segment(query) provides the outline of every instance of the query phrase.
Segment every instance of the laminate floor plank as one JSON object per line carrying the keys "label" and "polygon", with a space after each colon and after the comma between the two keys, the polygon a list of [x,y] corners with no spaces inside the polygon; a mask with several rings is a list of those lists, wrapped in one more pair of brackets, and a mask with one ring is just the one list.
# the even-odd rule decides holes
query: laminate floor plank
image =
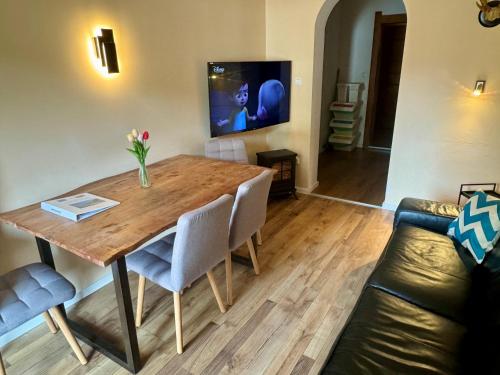
{"label": "laminate floor plank", "polygon": [[314,193],[358,202],[381,206],[384,201],[389,167],[390,153],[382,151],[376,151],[357,148],[351,152],[327,150],[319,155],[318,164],[318,177],[319,185],[314,191]]}
{"label": "laminate floor plank", "polygon": [[[220,313],[207,279],[203,277],[185,290],[182,299],[186,348],[182,355],[176,355],[173,303],[172,293],[147,281],[144,305],[144,318],[142,327],[138,329],[138,338],[144,365],[141,374],[150,375],[176,374],[183,375],[218,374],[317,374],[328,355],[334,341],[340,332],[391,233],[393,214],[384,210],[357,206],[299,194],[299,200],[289,199],[277,200],[270,203],[267,223],[262,230],[263,244],[257,248],[262,275],[256,276],[253,269],[234,263],[233,270],[234,305],[224,314]],[[1,349],[8,375],[25,374],[96,374],[126,375],[127,371],[83,343],[82,348],[90,360],[88,366],[81,366],[61,334],[52,335],[44,324]],[[119,343],[120,329],[113,285],[110,284],[80,302],[68,312],[71,317],[91,325],[104,337]],[[224,263],[214,269],[215,278],[220,290],[224,290],[225,274]],[[137,297],[138,276],[131,272],[129,276],[134,305]]]}

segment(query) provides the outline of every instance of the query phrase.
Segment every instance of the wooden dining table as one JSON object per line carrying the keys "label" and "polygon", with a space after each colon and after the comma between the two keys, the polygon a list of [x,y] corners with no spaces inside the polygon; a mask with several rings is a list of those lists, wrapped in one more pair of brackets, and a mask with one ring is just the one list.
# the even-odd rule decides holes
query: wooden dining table
{"label": "wooden dining table", "polygon": [[35,237],[41,261],[55,269],[51,245],[55,245],[87,261],[102,267],[111,265],[125,350],[121,350],[99,336],[94,330],[68,318],[64,306],[60,306],[72,330],[77,337],[133,373],[140,372],[141,364],[125,257],[148,241],[170,228],[174,227],[182,214],[207,204],[224,194],[235,194],[240,184],[262,173],[265,168],[228,162],[196,156],[180,155],[157,162],[148,167],[152,184],[151,188],[141,188],[138,179],[138,170],[134,170],[88,184],[55,198],[86,192],[121,202],[118,206],[79,222],[74,222],[41,209],[38,203],[12,211],[0,214],[0,222],[10,224],[23,231],[27,232]]}

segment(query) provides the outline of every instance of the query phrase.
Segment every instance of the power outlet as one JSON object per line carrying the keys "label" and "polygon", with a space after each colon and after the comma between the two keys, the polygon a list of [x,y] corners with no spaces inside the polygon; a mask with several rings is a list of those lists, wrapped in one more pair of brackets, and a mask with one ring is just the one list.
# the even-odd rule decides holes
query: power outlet
{"label": "power outlet", "polygon": [[296,164],[299,165],[301,164],[301,160],[300,157],[297,156],[296,159]]}

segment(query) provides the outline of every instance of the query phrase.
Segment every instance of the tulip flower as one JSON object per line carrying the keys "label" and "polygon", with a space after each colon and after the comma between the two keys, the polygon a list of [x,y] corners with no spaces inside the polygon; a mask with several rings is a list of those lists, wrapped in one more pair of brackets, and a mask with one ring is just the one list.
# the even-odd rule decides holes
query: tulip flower
{"label": "tulip flower", "polygon": [[146,141],[150,136],[148,132],[140,133],[137,129],[133,129],[131,133],[127,135],[127,138],[131,144],[131,148],[126,149],[131,153],[137,158],[140,164],[144,164],[148,153],[150,149],[150,147],[146,145]]}

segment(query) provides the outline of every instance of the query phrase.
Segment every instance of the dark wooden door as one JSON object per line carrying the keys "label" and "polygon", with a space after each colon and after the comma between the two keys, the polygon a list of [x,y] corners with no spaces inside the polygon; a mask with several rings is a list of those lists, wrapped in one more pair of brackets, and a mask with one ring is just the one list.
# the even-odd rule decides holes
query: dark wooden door
{"label": "dark wooden door", "polygon": [[375,23],[374,46],[372,57],[372,68],[369,92],[364,143],[365,147],[391,148],[397,106],[406,31],[406,15],[400,15],[384,16],[377,12]]}

